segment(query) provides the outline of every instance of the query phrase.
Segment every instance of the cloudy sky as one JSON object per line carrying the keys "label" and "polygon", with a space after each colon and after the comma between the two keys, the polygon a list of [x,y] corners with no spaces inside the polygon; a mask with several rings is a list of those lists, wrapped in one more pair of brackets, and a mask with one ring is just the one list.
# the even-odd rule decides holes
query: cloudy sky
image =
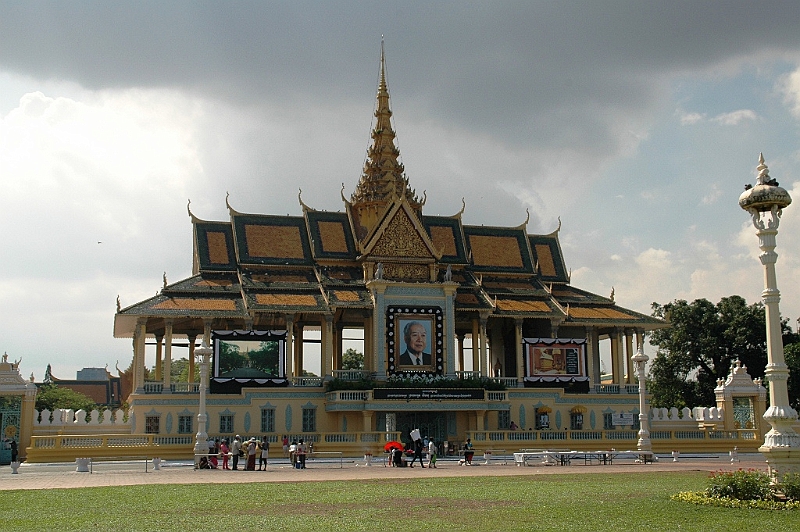
{"label": "cloudy sky", "polygon": [[[763,152],[772,174],[800,203],[800,3],[763,1],[387,2],[0,2],[0,348],[40,380],[48,362],[60,378],[71,378],[83,366],[128,366],[132,342],[111,335],[116,296],[125,307],[157,293],[165,270],[170,283],[191,275],[191,227],[185,204],[202,219],[226,220],[225,193],[239,212],[301,215],[296,193],[312,208],[341,211],[340,188],[349,196],[357,183],[368,143],[378,75],[381,34],[385,36],[388,77],[399,147],[412,186],[427,193],[426,214],[452,215],[466,202],[465,224],[520,225],[530,209],[530,233],[550,233],[562,222],[561,243],[576,286],[607,296],[614,286],[617,304],[649,314],[651,303],[740,295],[757,302],[763,287],[754,228],[736,202],[746,183],[753,183],[759,152]],[[785,210],[778,238],[778,276],[782,313],[794,325],[800,311],[800,204]]]}

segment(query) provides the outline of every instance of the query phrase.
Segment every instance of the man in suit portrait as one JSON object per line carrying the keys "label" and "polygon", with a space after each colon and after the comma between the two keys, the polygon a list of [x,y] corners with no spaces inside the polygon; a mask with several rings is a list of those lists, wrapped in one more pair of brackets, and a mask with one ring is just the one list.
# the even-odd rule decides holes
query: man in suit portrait
{"label": "man in suit portrait", "polygon": [[419,365],[428,366],[432,365],[431,354],[425,352],[427,345],[427,331],[424,325],[417,321],[409,321],[403,328],[403,335],[406,349],[401,355],[399,361],[399,365],[404,366],[415,366]]}

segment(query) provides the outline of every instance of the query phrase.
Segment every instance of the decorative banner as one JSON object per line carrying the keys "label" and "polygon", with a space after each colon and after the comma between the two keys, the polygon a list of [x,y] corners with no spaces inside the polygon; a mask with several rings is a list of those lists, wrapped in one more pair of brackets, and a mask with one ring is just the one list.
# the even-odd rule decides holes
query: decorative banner
{"label": "decorative banner", "polygon": [[433,389],[384,388],[375,388],[373,391],[373,398],[377,400],[432,400],[436,401],[447,400],[484,400],[484,389],[461,389],[455,388]]}
{"label": "decorative banner", "polygon": [[443,351],[444,343],[443,312],[441,307],[397,306],[388,306],[387,311],[387,339],[388,371],[390,375],[397,373],[426,374],[441,375],[443,371]]}
{"label": "decorative banner", "polygon": [[244,330],[226,331],[221,330],[212,332],[212,338],[214,350],[213,371],[212,376],[217,379],[224,379],[269,380],[286,378],[286,358],[285,353],[286,331],[248,331]]}
{"label": "decorative banner", "polygon": [[526,360],[526,377],[546,382],[555,381],[583,381],[586,377],[586,368],[584,350],[586,339],[524,338],[523,342]]}

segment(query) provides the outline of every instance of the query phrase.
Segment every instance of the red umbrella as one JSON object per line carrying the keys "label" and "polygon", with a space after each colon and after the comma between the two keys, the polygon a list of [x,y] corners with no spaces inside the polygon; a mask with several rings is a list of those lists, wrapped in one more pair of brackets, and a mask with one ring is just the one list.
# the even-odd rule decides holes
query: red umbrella
{"label": "red umbrella", "polygon": [[395,441],[391,441],[387,443],[386,443],[383,449],[387,452],[391,451],[392,449],[403,450],[404,448],[403,444],[399,442]]}

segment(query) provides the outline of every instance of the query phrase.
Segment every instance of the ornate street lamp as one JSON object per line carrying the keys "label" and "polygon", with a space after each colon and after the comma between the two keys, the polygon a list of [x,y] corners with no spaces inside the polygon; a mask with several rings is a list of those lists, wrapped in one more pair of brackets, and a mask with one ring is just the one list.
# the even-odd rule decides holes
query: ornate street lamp
{"label": "ornate street lamp", "polygon": [[770,405],[763,417],[773,428],[765,435],[765,443],[758,449],[766,458],[773,479],[777,480],[787,473],[800,471],[800,437],[791,426],[799,419],[797,413],[789,404],[787,384],[789,371],[784,358],[779,309],[780,293],[777,287],[775,268],[777,257],[775,250],[778,227],[783,208],[787,207],[792,201],[787,191],[779,186],[778,182],[770,177],[762,153],[759,158],[758,175],[755,186],[747,185],[739,200],[739,205],[750,214],[759,239],[760,259],[765,268],[763,299],[766,315],[767,349],[767,363],[765,376],[769,383]]}
{"label": "ornate street lamp", "polygon": [[[651,452],[652,448],[648,426],[648,416],[645,400],[646,396],[645,367],[649,357],[643,353],[642,347],[640,344],[636,354],[631,357],[638,380],[639,384],[639,418],[640,428],[638,432],[637,450]],[[644,458],[646,461],[646,457],[640,457],[640,459]]]}
{"label": "ornate street lamp", "polygon": [[197,420],[198,424],[194,449],[195,459],[195,467],[199,466],[200,459],[199,455],[208,453],[208,436],[206,432],[206,423],[207,419],[206,408],[206,398],[210,356],[212,352],[211,348],[207,346],[204,340],[199,348],[195,349],[195,354],[198,358],[200,362],[199,404]]}

